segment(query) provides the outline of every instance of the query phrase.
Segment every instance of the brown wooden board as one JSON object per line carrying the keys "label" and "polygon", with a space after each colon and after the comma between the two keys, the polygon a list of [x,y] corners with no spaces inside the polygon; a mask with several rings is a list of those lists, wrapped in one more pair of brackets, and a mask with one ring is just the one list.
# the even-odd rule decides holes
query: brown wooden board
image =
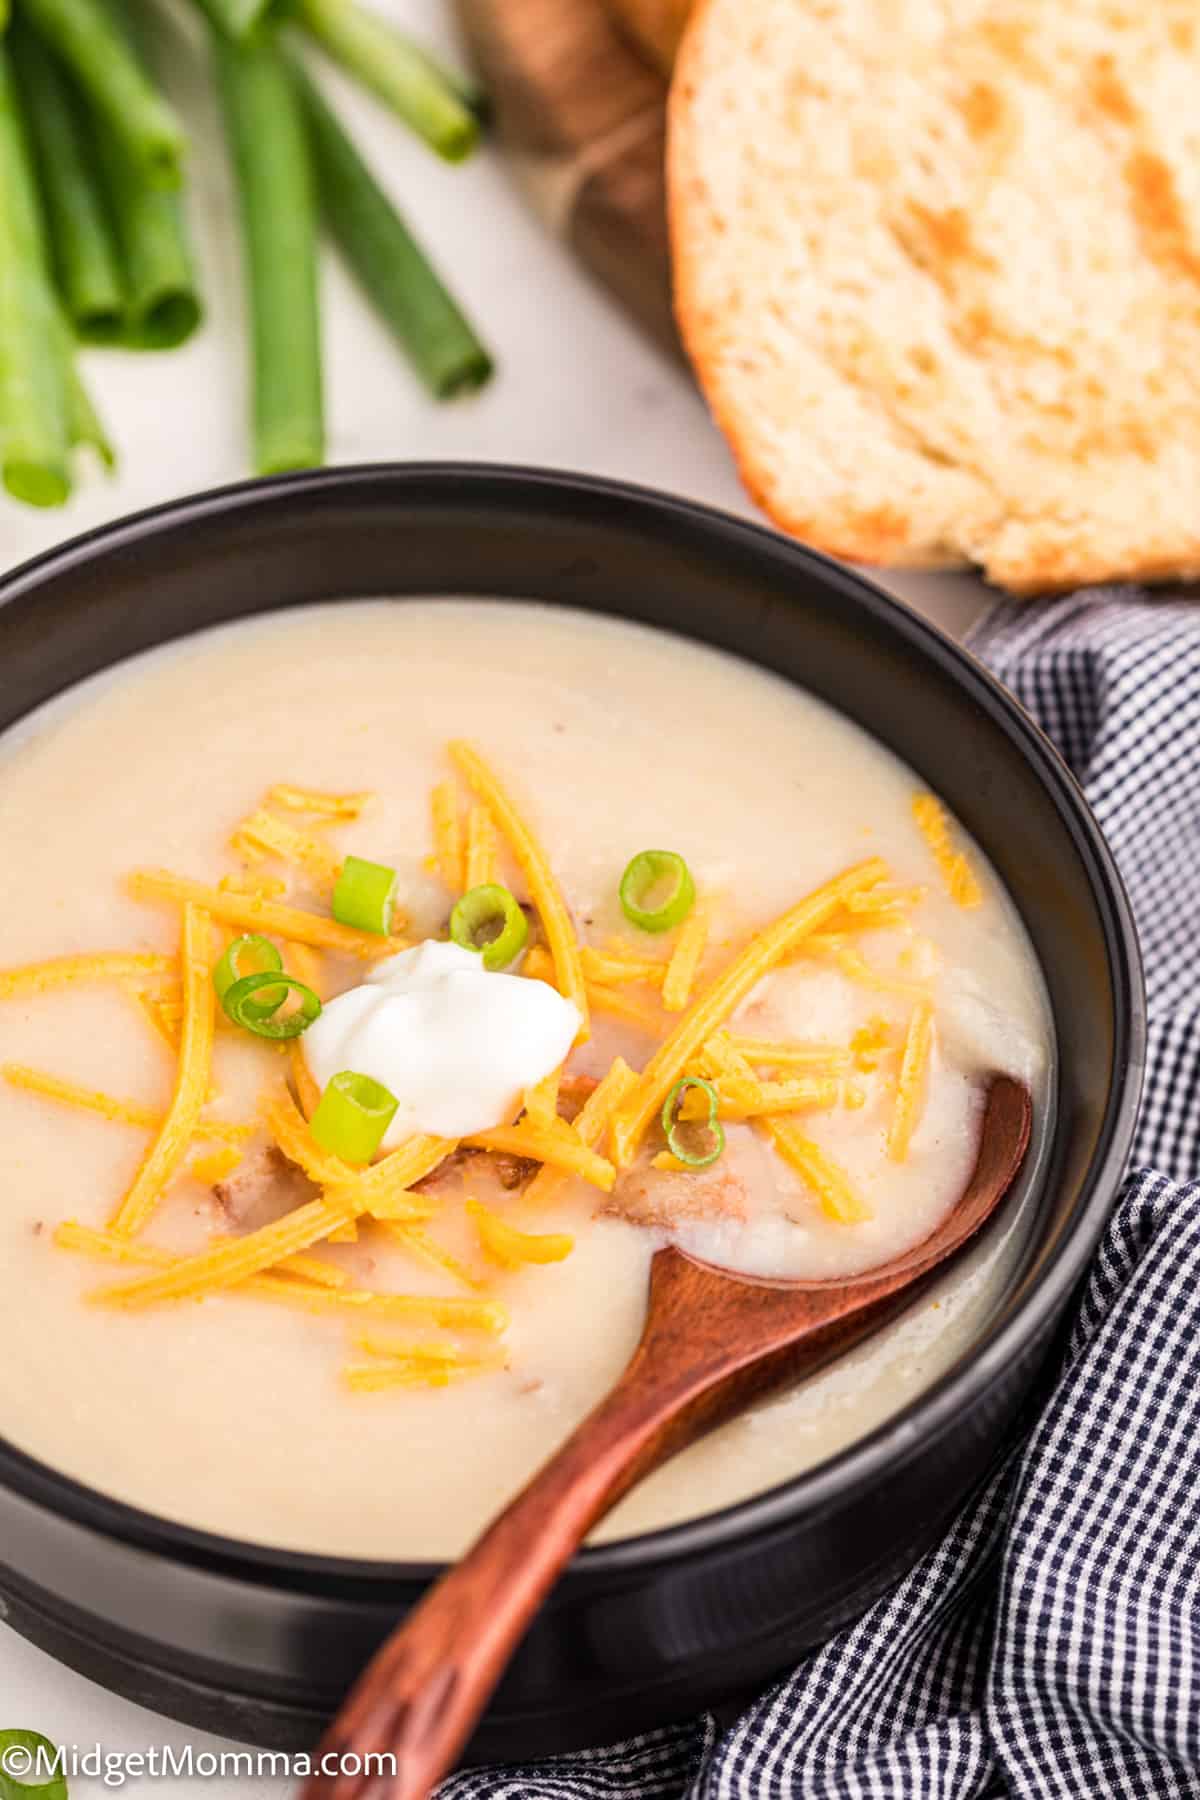
{"label": "brown wooden board", "polygon": [[621,34],[601,0],[457,0],[460,18],[478,70],[492,96],[498,133],[535,206],[548,225],[659,341],[679,352],[671,310],[663,164],[664,155],[666,83]]}

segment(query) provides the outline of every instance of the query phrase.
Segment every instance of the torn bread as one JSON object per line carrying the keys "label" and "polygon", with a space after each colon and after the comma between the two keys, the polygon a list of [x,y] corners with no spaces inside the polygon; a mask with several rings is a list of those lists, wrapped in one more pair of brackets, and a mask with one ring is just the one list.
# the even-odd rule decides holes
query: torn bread
{"label": "torn bread", "polygon": [[1025,593],[1108,579],[1156,580],[1200,575],[1200,8],[1182,0],[704,0],[684,40],[671,97],[668,168],[677,313],[685,344],[749,489],[779,526],[840,557],[891,565],[979,564],[991,580]]}

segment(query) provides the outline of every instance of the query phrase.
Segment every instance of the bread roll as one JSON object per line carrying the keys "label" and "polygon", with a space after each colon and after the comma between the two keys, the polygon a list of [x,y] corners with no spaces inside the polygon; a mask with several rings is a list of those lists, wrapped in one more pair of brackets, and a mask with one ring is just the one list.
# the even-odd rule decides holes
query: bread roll
{"label": "bread roll", "polygon": [[668,175],[678,323],[701,382],[752,493],[782,528],[838,556],[889,565],[979,564],[989,579],[1020,593],[1117,578],[1153,580],[1200,575],[1200,8],[1181,0],[704,0],[682,46],[670,103]]}

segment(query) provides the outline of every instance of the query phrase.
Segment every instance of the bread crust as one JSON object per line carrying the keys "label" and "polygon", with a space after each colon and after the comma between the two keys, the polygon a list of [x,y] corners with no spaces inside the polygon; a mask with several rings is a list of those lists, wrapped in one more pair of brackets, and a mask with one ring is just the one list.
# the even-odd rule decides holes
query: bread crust
{"label": "bread crust", "polygon": [[1024,595],[1110,580],[1167,581],[1200,576],[1200,126],[1169,119],[1168,97],[1200,88],[1200,20],[1174,0],[1152,9],[1100,0],[994,0],[984,8],[968,0],[701,0],[682,42],[669,102],[667,171],[676,315],[687,352],[750,495],[782,529],[844,560],[924,569],[978,564],[988,579]]}

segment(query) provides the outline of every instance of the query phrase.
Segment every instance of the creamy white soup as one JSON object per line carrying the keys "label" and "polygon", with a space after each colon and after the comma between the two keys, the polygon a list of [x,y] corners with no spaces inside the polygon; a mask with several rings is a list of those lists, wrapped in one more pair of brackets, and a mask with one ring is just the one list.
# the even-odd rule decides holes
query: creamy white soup
{"label": "creamy white soup", "polygon": [[[427,601],[310,607],[212,632],[129,663],[45,708],[0,745],[0,1247],[6,1276],[0,1435],[97,1489],[186,1524],[277,1546],[376,1559],[455,1556],[616,1379],[640,1332],[651,1256],[669,1240],[731,1269],[804,1279],[865,1270],[928,1235],[970,1176],[989,1073],[1021,1076],[1046,1121],[1053,1043],[1041,977],[1015,910],[979,850],[909,770],[856,725],[776,677],[675,637],[562,609],[506,603]],[[850,1444],[917,1394],[958,1358],[994,1307],[1021,1253],[1020,1209],[1015,1209],[893,1326],[802,1386],[765,1402],[668,1465],[623,1501],[596,1536],[624,1536],[703,1514],[774,1486]]]}

